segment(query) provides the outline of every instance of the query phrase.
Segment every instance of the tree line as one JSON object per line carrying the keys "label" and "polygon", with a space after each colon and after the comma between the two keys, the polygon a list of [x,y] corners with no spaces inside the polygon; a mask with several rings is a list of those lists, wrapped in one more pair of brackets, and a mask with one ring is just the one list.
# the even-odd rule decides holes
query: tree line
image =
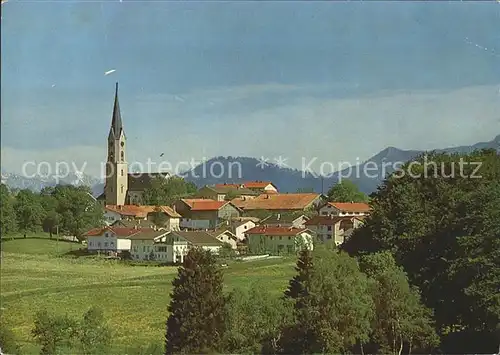
{"label": "tree line", "polygon": [[[384,354],[437,353],[493,353],[500,350],[500,156],[493,149],[465,154],[444,154],[432,153],[415,159],[422,164],[407,164],[386,178],[377,191],[369,197],[373,212],[362,227],[339,249],[315,246],[314,251],[302,251],[296,267],[297,274],[290,282],[287,290],[279,297],[259,285],[250,286],[248,290],[233,290],[227,297],[222,291],[223,276],[211,255],[200,251],[190,253],[173,283],[165,340],[166,354],[181,353],[258,353],[275,354],[298,353],[375,353]],[[426,166],[425,161],[435,162]],[[464,171],[458,173],[459,165]]]}
{"label": "tree line", "polygon": [[0,219],[0,232],[3,238],[17,234],[23,234],[25,238],[27,234],[43,231],[50,233],[51,238],[53,233],[70,235],[79,238],[88,230],[103,224],[103,207],[92,197],[90,188],[84,186],[60,185],[44,188],[38,193],[27,189],[11,191],[6,185],[0,184],[0,197],[2,204]]}

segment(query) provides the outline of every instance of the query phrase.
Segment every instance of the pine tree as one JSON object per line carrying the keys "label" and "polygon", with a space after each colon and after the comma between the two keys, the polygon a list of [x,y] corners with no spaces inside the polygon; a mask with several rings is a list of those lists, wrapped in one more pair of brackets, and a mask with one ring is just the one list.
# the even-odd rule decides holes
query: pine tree
{"label": "pine tree", "polygon": [[223,277],[222,272],[218,266],[215,257],[211,252],[195,248],[189,251],[184,260],[183,265],[179,268],[177,277],[173,281],[173,290],[171,294],[171,301],[168,309],[170,314],[167,321],[166,338],[166,354],[183,353],[207,353],[217,351],[219,347],[224,330],[224,314]]}
{"label": "pine tree", "polygon": [[290,280],[288,289],[285,292],[285,297],[292,299],[297,299],[306,295],[308,291],[307,286],[310,279],[312,267],[312,257],[310,249],[302,249],[299,254],[299,256],[295,270],[297,271],[297,275]]}

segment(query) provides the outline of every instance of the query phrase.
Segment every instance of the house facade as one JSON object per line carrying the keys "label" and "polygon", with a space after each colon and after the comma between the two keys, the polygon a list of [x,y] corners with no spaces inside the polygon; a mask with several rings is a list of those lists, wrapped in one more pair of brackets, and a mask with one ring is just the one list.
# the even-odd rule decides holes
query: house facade
{"label": "house facade", "polygon": [[253,228],[257,225],[254,221],[250,220],[241,220],[243,221],[238,221],[232,222],[231,230],[236,237],[239,242],[240,240],[240,242],[245,240],[245,233],[249,230]]}
{"label": "house facade", "polygon": [[327,216],[331,215],[338,216],[367,216],[371,210],[370,206],[366,203],[353,203],[355,202],[347,203],[333,202],[329,202],[322,206],[319,210],[319,214],[322,216]]}
{"label": "house facade", "polygon": [[180,230],[180,220],[183,217],[172,208],[168,206],[158,206],[152,211],[148,212],[147,219],[152,222],[159,224],[158,227],[164,228],[168,230]]}
{"label": "house facade", "polygon": [[225,201],[217,201],[209,199],[182,199],[174,203],[176,210],[182,217],[180,224],[180,228],[195,229],[215,229],[223,222],[240,216],[240,210],[234,206],[231,202]]}
{"label": "house facade", "polygon": [[87,250],[90,252],[117,253],[130,250],[131,243],[129,237],[140,232],[135,228],[112,227],[106,226],[108,227],[92,229],[84,235],[87,241]]}
{"label": "house facade", "polygon": [[161,225],[160,227],[173,230],[178,230],[180,227],[180,223],[181,215],[176,212],[175,210],[168,206],[150,206],[128,205],[106,205],[104,211],[105,209],[104,217],[106,224],[111,225],[115,224],[118,221],[135,221],[137,224],[144,220],[148,220],[152,222],[157,222],[161,221]]}
{"label": "house facade", "polygon": [[238,197],[247,198],[254,198],[260,194],[244,187],[229,185],[217,185],[215,186],[204,186],[203,188],[199,189],[197,194],[200,198],[211,199],[217,201],[226,201],[226,196],[230,195],[234,196],[232,198]]}
{"label": "house facade", "polygon": [[207,233],[222,243],[226,243],[230,245],[232,249],[236,250],[238,245],[239,240],[237,238],[235,234],[228,230],[216,230],[214,231],[207,231]]}
{"label": "house facade", "polygon": [[315,235],[318,242],[327,242],[332,241],[337,245],[342,244],[354,229],[359,228],[363,222],[359,217],[339,216],[330,215],[328,216],[316,216],[312,218],[305,223],[305,227],[312,231]]}
{"label": "house facade", "polygon": [[272,215],[267,218],[263,219],[261,222],[262,225],[273,226],[280,226],[300,228],[305,228],[305,222],[309,220],[309,217],[302,215],[298,216],[294,215],[277,213]]}
{"label": "house facade", "polygon": [[245,233],[248,247],[248,252],[252,254],[262,254],[264,253],[277,255],[284,254],[291,254],[295,253],[303,248],[307,248],[312,251],[314,247],[314,240],[313,233],[309,230],[304,228],[284,227],[275,227],[257,226]]}

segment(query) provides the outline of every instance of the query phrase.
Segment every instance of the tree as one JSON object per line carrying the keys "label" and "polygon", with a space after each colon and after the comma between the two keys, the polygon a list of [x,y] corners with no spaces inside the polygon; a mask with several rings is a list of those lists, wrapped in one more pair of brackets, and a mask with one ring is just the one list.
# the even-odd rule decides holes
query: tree
{"label": "tree", "polygon": [[52,316],[46,310],[36,313],[34,327],[32,331],[32,334],[37,342],[41,345],[41,350],[40,354],[45,355],[64,354],[70,346],[71,340],[76,331],[76,323],[67,316]]}
{"label": "tree", "polygon": [[343,179],[331,187],[327,193],[328,201],[335,202],[368,202],[368,196],[359,190],[357,186],[353,182],[349,180]]}
{"label": "tree", "polygon": [[92,307],[84,314],[79,326],[78,333],[78,337],[81,347],[82,354],[103,354],[109,345],[111,338],[111,331],[104,318],[102,310],[96,307]]}
{"label": "tree", "polygon": [[307,296],[309,291],[312,271],[313,264],[312,253],[309,249],[304,249],[299,252],[299,255],[295,269],[297,273],[289,282],[289,288],[284,292],[285,297],[292,299],[297,300],[296,306],[301,308],[300,302]]}
{"label": "tree", "polygon": [[45,187],[40,191],[41,203],[42,207],[45,213],[43,218],[42,225],[44,230],[49,232],[51,238],[54,231],[57,232],[61,222],[62,217],[58,211],[58,201],[55,196],[54,191],[55,191],[54,187]]}
{"label": "tree", "polygon": [[314,188],[298,188],[296,192],[299,193],[314,193]]}
{"label": "tree", "polygon": [[231,190],[233,189],[229,190],[228,190],[224,197],[225,201],[230,201],[238,197],[238,195],[235,190]]}
{"label": "tree", "polygon": [[14,206],[18,227],[23,232],[26,237],[26,232],[35,232],[41,228],[41,223],[44,215],[39,196],[30,190],[25,189],[18,192],[16,196],[16,201]]}
{"label": "tree", "polygon": [[156,226],[160,228],[165,227],[165,225],[169,219],[168,218],[166,214],[161,210],[159,206],[157,206],[152,214],[152,218],[151,220]]}
{"label": "tree", "polygon": [[356,260],[343,253],[331,251],[324,248],[318,248],[312,252],[312,263],[302,254],[297,278],[291,281],[289,290],[285,294],[286,298],[291,298],[294,306],[294,325],[284,327],[280,344],[280,352],[285,353],[343,353],[351,350],[359,343],[364,343],[368,340],[373,303],[368,293],[368,280],[360,271]]}
{"label": "tree", "polygon": [[54,189],[51,195],[56,199],[57,203],[56,212],[59,217],[59,224],[64,232],[77,237],[78,239],[82,239],[83,234],[87,231],[92,228],[98,227],[103,225],[104,212],[102,206],[95,201],[92,196],[89,188],[85,186],[58,185]]}
{"label": "tree", "polygon": [[489,352],[497,350],[499,339],[495,337],[494,330],[500,320],[500,300],[498,294],[500,279],[500,227],[498,223],[500,219],[500,156],[493,150],[484,150],[465,154],[445,154],[431,153],[417,158],[389,176],[372,196],[372,214],[341,248],[353,255],[360,255],[386,250],[392,252],[398,264],[403,267],[411,283],[420,289],[424,304],[433,310],[437,328],[442,338],[441,351],[446,353],[467,352]]}
{"label": "tree", "polygon": [[0,234],[3,236],[11,235],[17,231],[17,227],[16,214],[14,207],[15,200],[11,194],[8,188],[5,184],[0,184],[0,199],[1,203],[0,216]]}
{"label": "tree", "polygon": [[173,289],[171,295],[171,300],[168,310],[170,314],[167,321],[166,338],[166,354],[181,353],[204,353],[218,350],[220,346],[224,329],[224,312],[223,275],[212,252],[193,247],[184,258],[183,265],[179,268],[177,277],[173,281]]}
{"label": "tree", "polygon": [[144,202],[146,205],[167,206],[182,198],[186,198],[196,193],[196,186],[190,182],[186,182],[182,177],[174,176],[169,177],[157,177],[153,179],[149,188],[145,189],[143,197]]}
{"label": "tree", "polygon": [[361,268],[371,279],[370,290],[375,306],[375,316],[372,326],[373,331],[372,336],[372,351],[385,354],[401,354],[404,347],[409,355],[413,349],[421,353],[438,345],[439,339],[433,327],[432,312],[421,303],[418,289],[410,287],[407,277],[402,268],[397,266],[391,254],[387,252],[383,252],[364,256],[361,262]]}
{"label": "tree", "polygon": [[223,339],[223,344],[222,348],[225,353],[242,354],[262,353],[267,354],[275,352],[280,335],[280,329],[282,325],[290,322],[291,310],[288,303],[284,300],[276,297],[257,284],[253,284],[247,292],[240,289],[235,289],[228,296],[226,302],[226,328]]}

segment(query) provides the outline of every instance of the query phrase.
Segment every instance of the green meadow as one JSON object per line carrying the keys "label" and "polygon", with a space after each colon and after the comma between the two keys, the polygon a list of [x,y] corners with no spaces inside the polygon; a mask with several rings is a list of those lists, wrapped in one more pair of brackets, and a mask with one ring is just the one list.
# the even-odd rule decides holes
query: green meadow
{"label": "green meadow", "polygon": [[[163,343],[171,283],[177,272],[177,267],[151,266],[131,266],[115,260],[106,260],[94,257],[78,257],[71,255],[82,246],[76,243],[54,240],[39,236],[24,239],[2,240],[1,283],[1,316],[13,329],[24,353],[31,354],[38,353],[39,349],[30,334],[33,324],[34,313],[44,308],[51,312],[80,317],[89,307],[96,305],[102,308],[113,330],[113,351],[117,353],[135,353],[153,344],[159,345]],[[254,283],[278,295],[287,287],[288,281],[294,274],[295,259],[290,258],[244,262],[232,262],[224,269],[225,277],[225,284],[227,291],[237,287],[245,288]]]}

